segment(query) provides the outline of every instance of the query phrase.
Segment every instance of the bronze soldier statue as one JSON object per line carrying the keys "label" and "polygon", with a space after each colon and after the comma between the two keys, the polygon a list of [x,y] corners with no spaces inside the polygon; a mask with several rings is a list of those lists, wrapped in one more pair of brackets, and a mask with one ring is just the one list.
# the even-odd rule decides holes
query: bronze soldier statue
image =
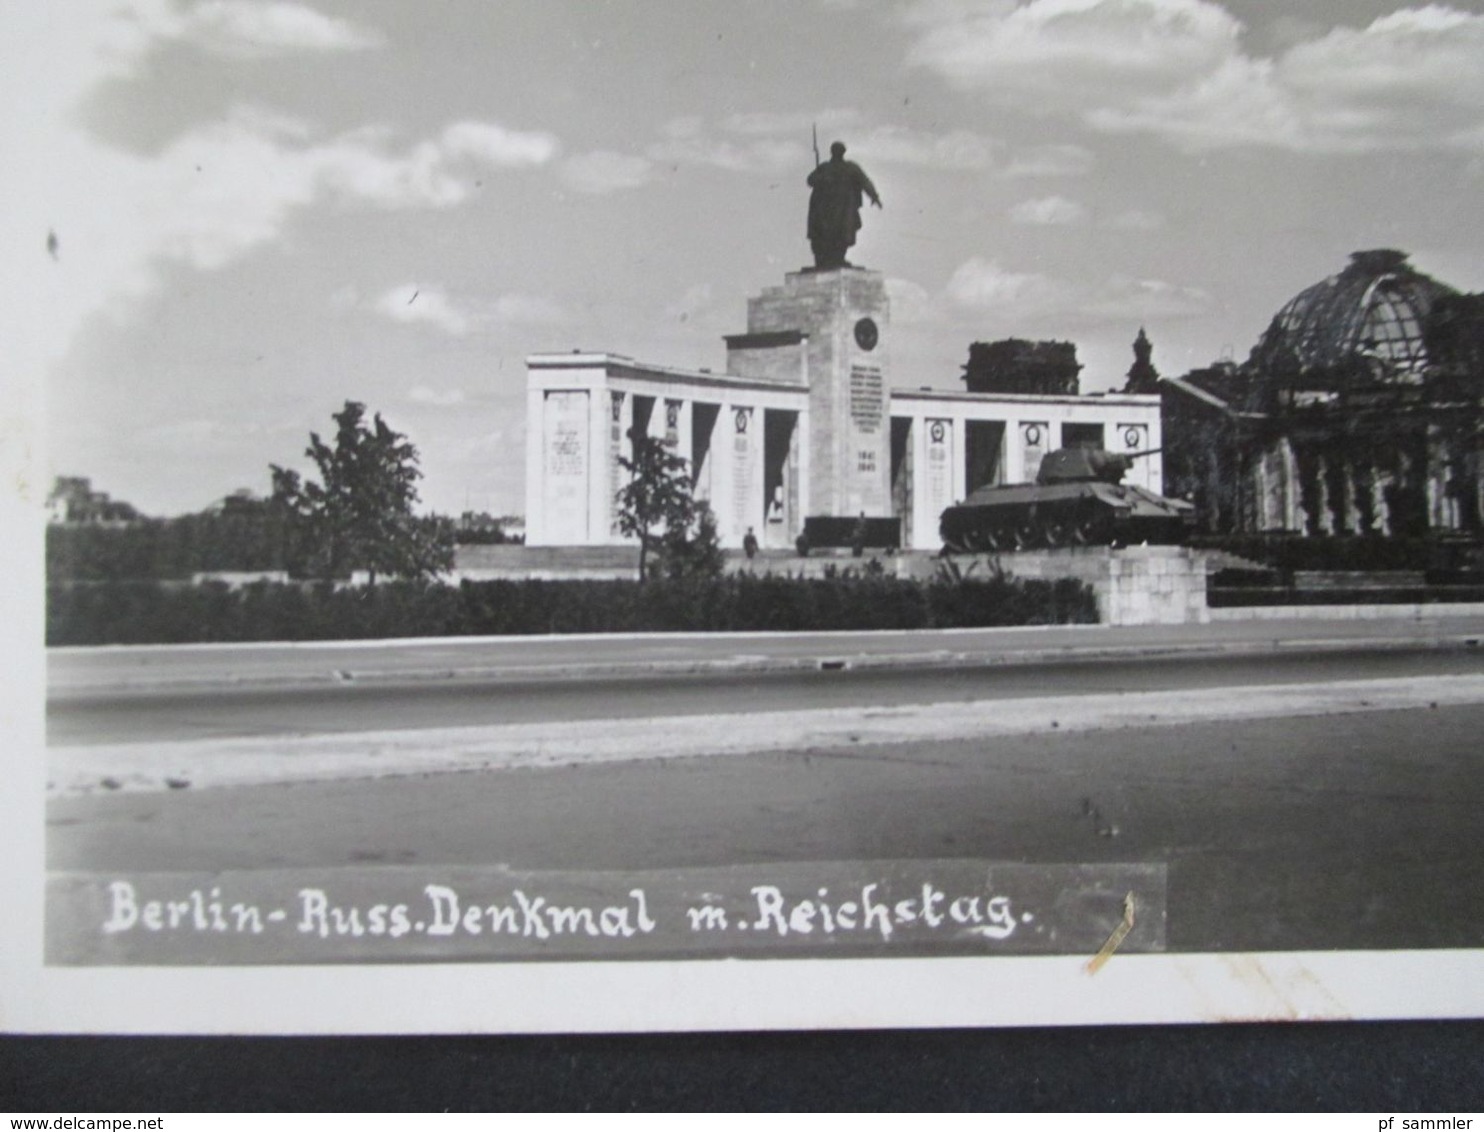
{"label": "bronze soldier statue", "polygon": [[871,180],[858,165],[843,158],[847,147],[837,140],[831,146],[831,160],[816,165],[806,181],[812,188],[808,218],[808,236],[818,270],[850,266],[846,259],[847,250],[855,244],[856,234],[861,227],[860,213],[864,195],[876,208],[881,208],[881,200]]}

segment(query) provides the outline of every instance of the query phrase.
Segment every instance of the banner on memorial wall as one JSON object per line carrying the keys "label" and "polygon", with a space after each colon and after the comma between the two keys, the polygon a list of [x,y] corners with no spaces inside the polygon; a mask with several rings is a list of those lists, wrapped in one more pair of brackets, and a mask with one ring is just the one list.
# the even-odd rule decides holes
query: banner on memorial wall
{"label": "banner on memorial wall", "polygon": [[733,442],[732,446],[733,460],[731,526],[733,534],[740,539],[754,522],[754,512],[760,510],[761,485],[759,479],[760,419],[752,407],[737,407],[732,410]]}

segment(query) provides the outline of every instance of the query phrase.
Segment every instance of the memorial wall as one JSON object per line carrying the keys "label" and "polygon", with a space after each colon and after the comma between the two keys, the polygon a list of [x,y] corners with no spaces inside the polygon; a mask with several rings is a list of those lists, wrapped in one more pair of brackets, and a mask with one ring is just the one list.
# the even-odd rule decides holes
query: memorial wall
{"label": "memorial wall", "polygon": [[[619,461],[630,454],[632,427],[662,440],[692,465],[697,496],[710,502],[723,546],[738,549],[750,528],[766,549],[791,549],[810,518],[900,520],[900,546],[931,551],[939,549],[938,521],[942,511],[985,483],[1032,481],[1045,454],[1066,443],[1096,443],[1116,450],[1159,447],[1159,397],[1133,394],[1037,395],[892,388],[890,306],[883,274],[855,268],[795,272],[749,301],[747,333],[727,337],[727,373],[653,366],[611,354],[536,354],[527,359],[533,435],[541,448],[527,459],[528,542],[534,546],[621,545],[613,502],[627,475]],[[1129,480],[1158,493],[1161,485],[1157,461],[1141,461]]]}

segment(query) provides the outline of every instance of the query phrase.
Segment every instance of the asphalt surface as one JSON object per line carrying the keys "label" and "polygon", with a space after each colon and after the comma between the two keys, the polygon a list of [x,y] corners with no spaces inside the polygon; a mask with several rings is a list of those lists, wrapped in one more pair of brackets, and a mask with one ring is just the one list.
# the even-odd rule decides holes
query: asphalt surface
{"label": "asphalt surface", "polygon": [[55,697],[48,707],[48,738],[54,746],[261,736],[295,736],[580,720],[664,718],[677,720],[708,714],[1000,700],[1035,696],[1162,691],[1175,694],[1213,688],[1290,684],[1331,679],[1338,670],[1351,680],[1484,673],[1484,649],[1446,643],[1366,645],[1338,657],[1331,647],[1306,652],[1290,644],[1283,651],[1026,661],[1014,664],[977,662],[951,667],[865,665],[835,669],[644,671],[579,679],[563,676],[449,676],[439,679],[405,677],[366,681],[139,686]]}
{"label": "asphalt surface", "polygon": [[1256,654],[1430,645],[1476,647],[1484,638],[1484,614],[1435,614],[1389,617],[1375,619],[1303,618],[1242,620],[1207,624],[1127,627],[1093,626],[882,632],[605,635],[179,646],[114,646],[47,650],[48,686],[50,700],[134,689],[330,685],[410,680],[576,678],[643,673],[798,671],[828,667],[957,667],[962,665],[1041,663],[1077,659]]}

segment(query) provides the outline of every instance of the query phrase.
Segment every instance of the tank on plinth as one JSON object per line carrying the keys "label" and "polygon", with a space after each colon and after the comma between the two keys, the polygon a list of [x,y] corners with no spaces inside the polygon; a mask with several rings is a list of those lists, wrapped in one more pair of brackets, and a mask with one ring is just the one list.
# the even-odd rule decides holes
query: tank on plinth
{"label": "tank on plinth", "polygon": [[939,525],[945,553],[1003,552],[1085,546],[1179,545],[1187,539],[1195,524],[1195,505],[1121,482],[1136,459],[1157,454],[1159,448],[1137,453],[1112,453],[1101,449],[1073,447],[1054,450],[1043,459],[1035,483],[980,487],[963,502],[944,510]]}

